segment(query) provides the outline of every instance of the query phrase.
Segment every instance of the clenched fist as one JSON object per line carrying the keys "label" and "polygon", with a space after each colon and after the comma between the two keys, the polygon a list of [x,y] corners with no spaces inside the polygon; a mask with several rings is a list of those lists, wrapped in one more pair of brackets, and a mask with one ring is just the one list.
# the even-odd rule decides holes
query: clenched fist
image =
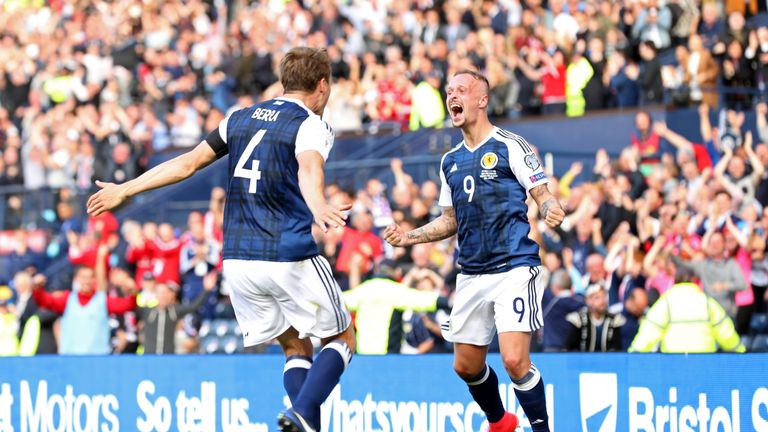
{"label": "clenched fist", "polygon": [[407,246],[407,239],[405,231],[397,224],[393,223],[387,227],[384,233],[384,238],[390,245],[398,247]]}
{"label": "clenched fist", "polygon": [[542,215],[546,224],[551,228],[557,228],[563,222],[565,215],[563,208],[558,204],[552,200],[550,206],[545,205],[542,209]]}

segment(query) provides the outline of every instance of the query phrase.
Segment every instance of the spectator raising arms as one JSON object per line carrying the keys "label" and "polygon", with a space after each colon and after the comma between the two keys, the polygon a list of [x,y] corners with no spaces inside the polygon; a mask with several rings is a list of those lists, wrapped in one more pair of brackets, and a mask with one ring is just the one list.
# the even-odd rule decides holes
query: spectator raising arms
{"label": "spectator raising arms", "polygon": [[107,247],[103,245],[98,248],[96,270],[82,266],[75,269],[72,291],[59,295],[54,295],[45,291],[44,279],[39,279],[33,293],[34,299],[41,308],[49,309],[62,315],[62,325],[59,352],[63,354],[107,354],[111,352],[108,319],[108,314],[121,314],[134,309],[136,305],[135,294],[125,298],[108,297],[106,293],[107,285],[106,267],[104,259],[108,253]]}

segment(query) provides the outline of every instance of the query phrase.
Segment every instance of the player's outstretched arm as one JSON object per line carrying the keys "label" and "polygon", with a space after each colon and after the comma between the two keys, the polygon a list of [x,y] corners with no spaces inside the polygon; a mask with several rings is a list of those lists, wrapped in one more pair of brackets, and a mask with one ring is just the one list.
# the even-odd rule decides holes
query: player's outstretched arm
{"label": "player's outstretched arm", "polygon": [[400,226],[396,224],[392,224],[386,229],[384,237],[387,242],[394,246],[407,246],[419,243],[424,243],[438,241],[453,236],[457,230],[457,222],[454,207],[442,207],[442,215],[431,222],[421,227],[405,233]]}
{"label": "player's outstretched arm", "polygon": [[551,228],[556,228],[561,224],[565,216],[565,212],[557,200],[548,189],[546,184],[542,184],[531,189],[530,193],[538,205],[540,213],[546,224]]}
{"label": "player's outstretched arm", "polygon": [[189,177],[199,170],[207,166],[216,160],[216,154],[207,142],[203,141],[192,150],[165,162],[151,169],[135,179],[119,184],[96,181],[96,185],[102,189],[88,199],[87,211],[90,216],[97,216],[120,205],[127,199],[140,193],[179,182]]}
{"label": "player's outstretched arm", "polygon": [[326,233],[329,227],[337,228],[345,225],[346,216],[343,212],[351,209],[352,204],[350,203],[338,208],[328,204],[324,195],[324,160],[322,155],[317,151],[310,150],[301,152],[297,155],[297,159],[299,167],[298,174],[299,186],[303,197],[313,216],[315,223]]}

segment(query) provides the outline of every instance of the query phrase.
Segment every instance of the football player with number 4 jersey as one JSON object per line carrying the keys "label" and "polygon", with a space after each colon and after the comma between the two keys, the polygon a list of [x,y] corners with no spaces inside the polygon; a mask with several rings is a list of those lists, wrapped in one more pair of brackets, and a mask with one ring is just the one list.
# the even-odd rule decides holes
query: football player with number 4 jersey
{"label": "football player with number 4 jersey", "polygon": [[467,384],[471,395],[487,416],[490,432],[513,432],[520,422],[513,414],[505,412],[498,390],[498,377],[486,361],[488,347],[497,331],[504,366],[512,381],[515,393],[534,431],[550,431],[543,382],[537,368],[531,363],[529,350],[532,333],[543,325],[541,303],[543,290],[538,244],[530,239],[526,199],[529,192],[537,204],[541,215],[550,227],[557,227],[564,219],[564,210],[547,189],[547,178],[533,148],[521,137],[491,124],[486,113],[489,85],[486,77],[466,69],[455,74],[447,85],[447,103],[453,126],[461,129],[464,141],[443,156],[440,167],[442,186],[439,203],[443,210],[442,216],[424,226],[405,233],[397,224],[387,227],[384,238],[395,247],[435,241],[458,234],[460,274],[450,319],[442,327],[445,338],[454,343],[454,370]]}
{"label": "football player with number 4 jersey", "polygon": [[[335,208],[327,203],[324,196],[324,164],[333,144],[333,131],[321,118],[330,94],[331,69],[329,56],[324,49],[294,48],[280,62],[280,78],[285,92],[284,96],[233,112],[192,151],[157,166],[136,179],[120,185],[96,182],[101,189],[88,200],[88,213],[97,215],[120,204],[126,199],[139,193],[181,181],[228,153],[229,180],[224,219],[223,275],[231,293],[231,300],[247,347],[278,339],[286,356],[283,380],[293,407],[277,416],[280,431],[297,432],[314,431],[320,428],[320,406],[336,385],[351,359],[355,341],[351,320],[328,262],[321,256],[311,233],[312,221],[325,231],[345,225],[344,212],[352,207]],[[310,336],[320,338],[323,348],[314,360]]]}

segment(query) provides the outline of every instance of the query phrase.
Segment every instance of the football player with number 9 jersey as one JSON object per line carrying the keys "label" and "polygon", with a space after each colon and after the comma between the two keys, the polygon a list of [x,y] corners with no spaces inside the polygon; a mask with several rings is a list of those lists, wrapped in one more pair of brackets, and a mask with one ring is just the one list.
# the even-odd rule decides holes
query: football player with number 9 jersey
{"label": "football player with number 9 jersey", "polygon": [[445,339],[454,342],[454,370],[467,384],[471,395],[487,416],[490,432],[513,432],[519,424],[517,416],[505,412],[498,390],[498,379],[493,369],[485,363],[488,347],[497,331],[504,367],[512,380],[516,395],[533,431],[550,431],[543,382],[537,368],[531,363],[529,351],[531,334],[542,326],[541,300],[544,288],[541,284],[539,246],[528,237],[530,229],[526,200],[528,193],[534,198],[545,221],[551,227],[559,226],[564,217],[563,209],[547,189],[547,178],[533,148],[522,137],[494,126],[487,117],[489,83],[485,77],[473,71],[465,70],[454,74],[447,87],[447,104],[454,127],[461,128],[464,141],[443,156],[440,167],[441,189],[439,202],[444,214],[425,226],[405,233],[397,224],[386,228],[385,239],[395,247],[440,240],[458,234],[460,273],[450,320],[441,326]]}

